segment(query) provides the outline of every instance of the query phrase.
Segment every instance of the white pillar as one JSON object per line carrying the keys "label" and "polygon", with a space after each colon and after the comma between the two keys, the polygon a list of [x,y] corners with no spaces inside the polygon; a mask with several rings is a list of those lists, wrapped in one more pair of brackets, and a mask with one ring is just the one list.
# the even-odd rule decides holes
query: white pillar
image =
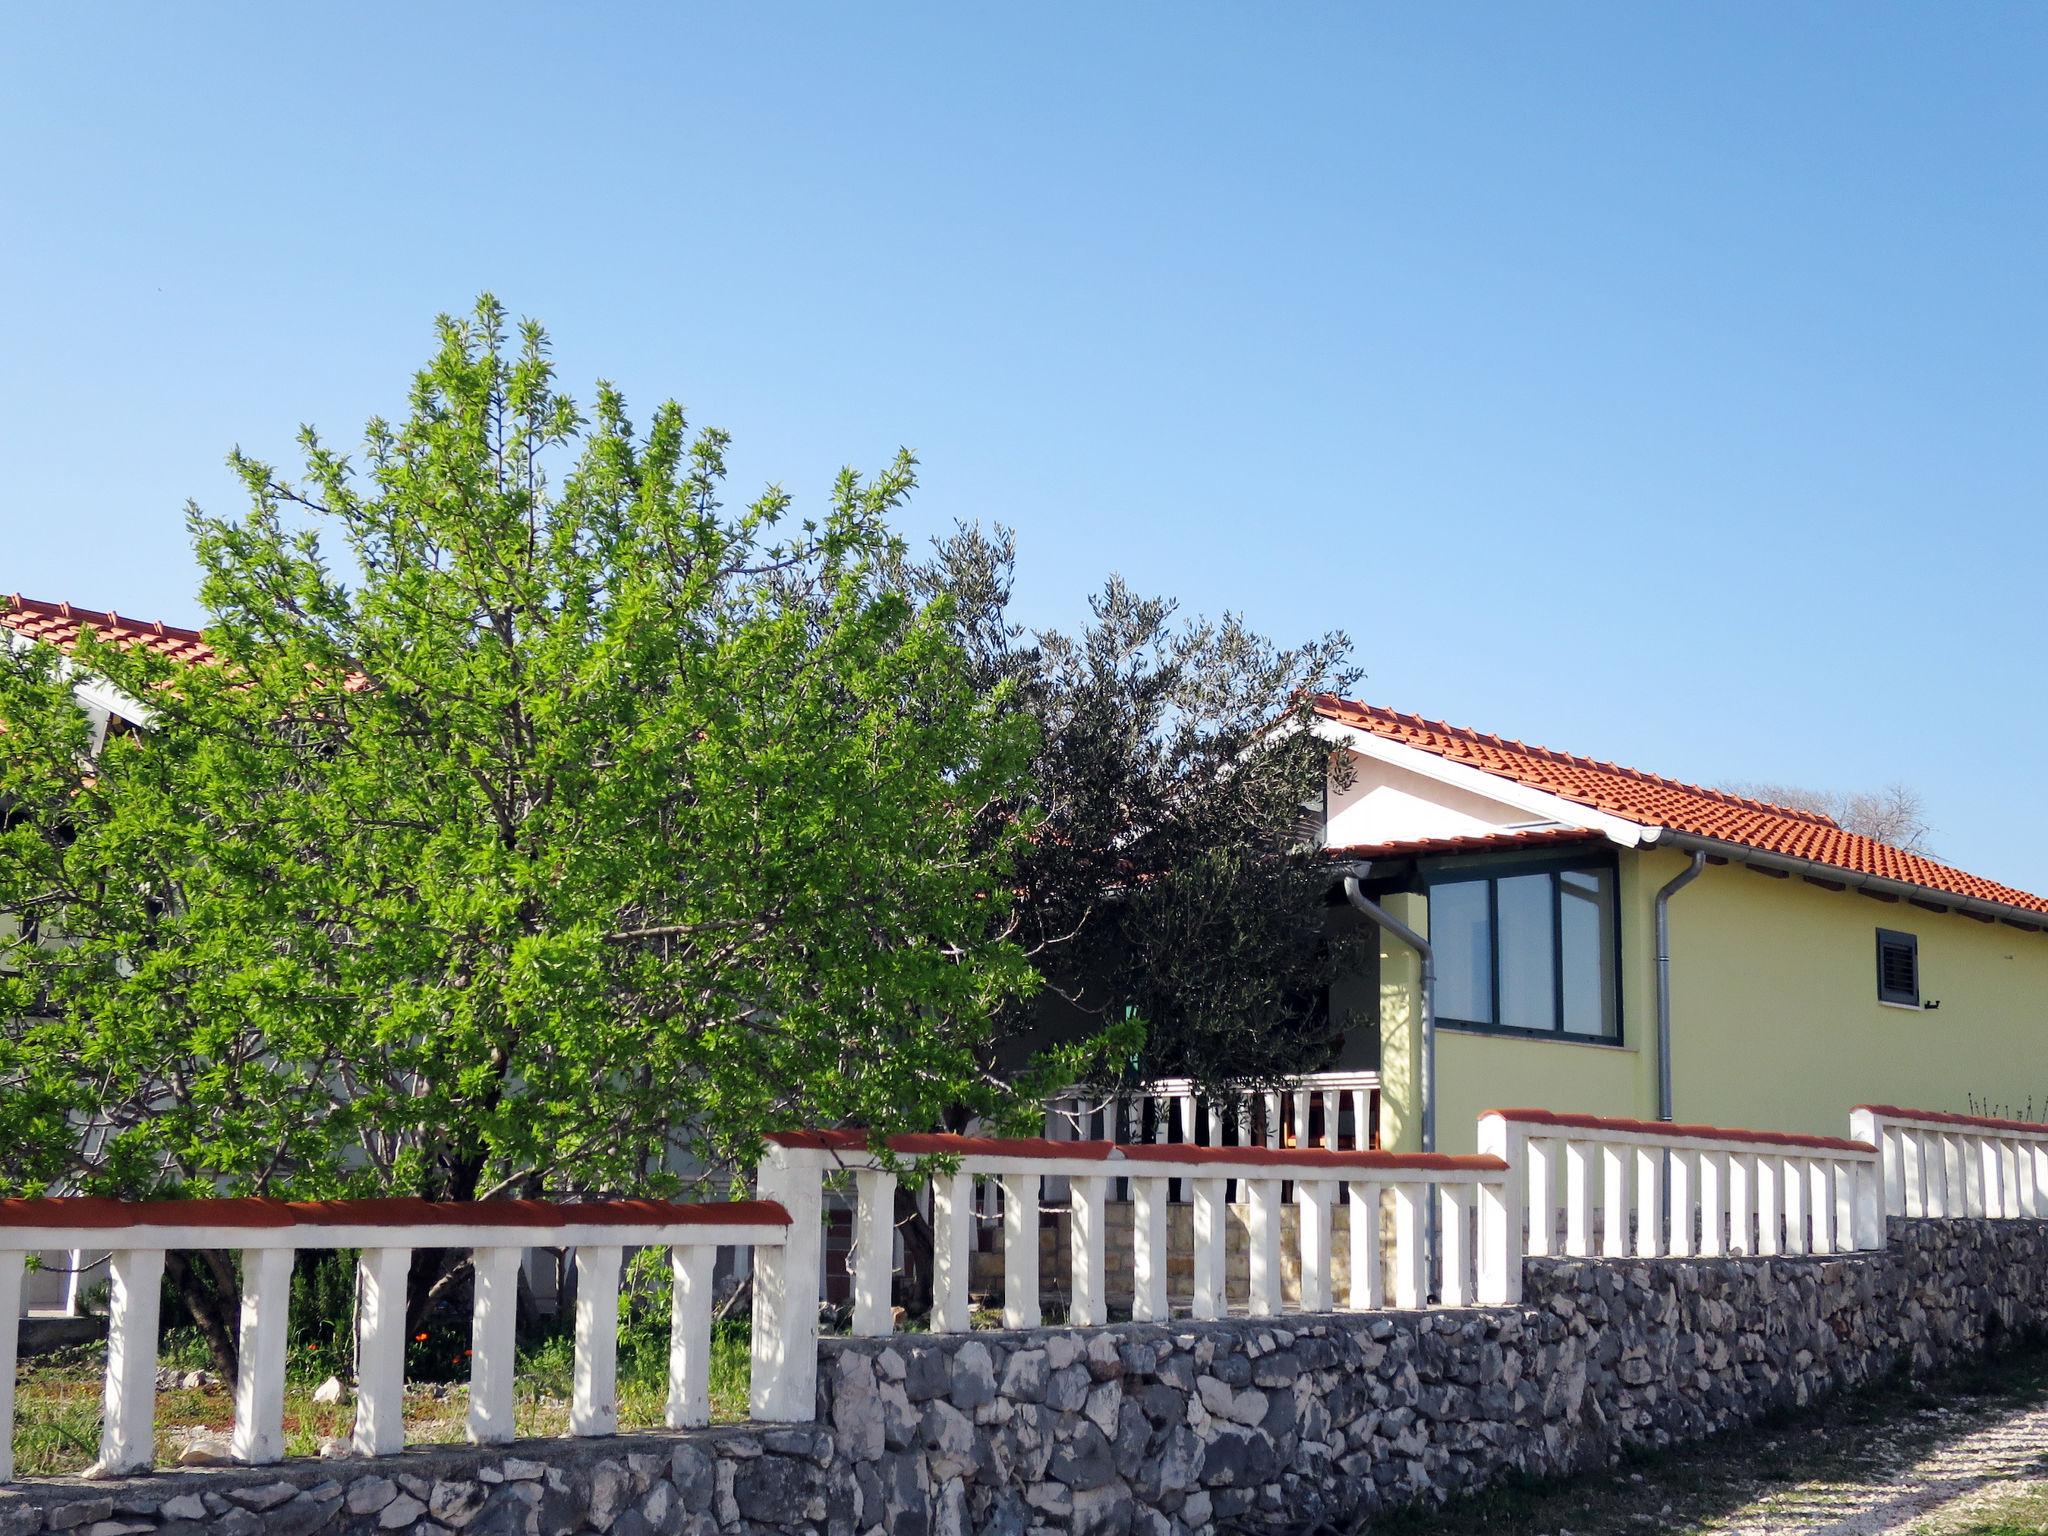
{"label": "white pillar", "polygon": [[290,1289],[294,1255],[291,1249],[252,1249],[243,1251],[234,1427],[230,1442],[230,1455],[238,1462],[257,1466],[276,1462],[284,1456],[283,1405]]}
{"label": "white pillar", "polygon": [[2019,1147],[2010,1139],[2000,1139],[1996,1144],[1996,1156],[2000,1197],[1996,1213],[2005,1219],[2017,1219],[2021,1214],[2019,1192]]}
{"label": "white pillar", "polygon": [[1603,1178],[1603,1231],[1602,1256],[1618,1259],[1628,1253],[1628,1204],[1626,1148],[1613,1144],[1601,1144]]}
{"label": "white pillar", "polygon": [[1662,1197],[1664,1150],[1659,1147],[1638,1145],[1635,1149],[1635,1219],[1634,1252],[1637,1257],[1657,1257],[1663,1252],[1662,1229]]}
{"label": "white pillar", "polygon": [[1549,1224],[1551,1178],[1547,1143],[1530,1138],[1524,1125],[1493,1113],[1482,1117],[1478,1127],[1478,1151],[1501,1158],[1508,1167],[1498,1181],[1481,1184],[1476,1191],[1478,1211],[1476,1299],[1481,1305],[1502,1305],[1520,1302],[1525,1208],[1540,1214],[1532,1216],[1531,1232]]}
{"label": "white pillar", "polygon": [[1693,1254],[1696,1214],[1698,1154],[1689,1148],[1675,1147],[1668,1152],[1668,1253],[1675,1257],[1689,1257]]}
{"label": "white pillar", "polygon": [[1040,1174],[1035,1170],[1002,1174],[1000,1180],[1004,1205],[1004,1327],[1010,1329],[1035,1328],[1041,1325],[1039,1227]]}
{"label": "white pillar", "polygon": [[932,1180],[933,1274],[933,1305],[928,1327],[935,1333],[966,1332],[970,1325],[971,1236],[974,1192],[974,1178],[966,1173],[938,1174]]}
{"label": "white pillar", "polygon": [[1856,1188],[1860,1165],[1838,1160],[1833,1163],[1831,1168],[1834,1197],[1834,1219],[1833,1230],[1835,1250],[1839,1252],[1853,1251],[1861,1246],[1857,1233]]}
{"label": "white pillar", "polygon": [[1070,1179],[1070,1323],[1075,1326],[1099,1326],[1106,1322],[1105,1267],[1106,1179],[1098,1176],[1078,1176]]}
{"label": "white pillar", "polygon": [[1249,1227],[1249,1257],[1248,1313],[1253,1316],[1275,1316],[1282,1310],[1281,1277],[1281,1183],[1278,1179],[1254,1178],[1247,1181],[1247,1216]]}
{"label": "white pillar", "polygon": [[1377,1310],[1384,1304],[1379,1246],[1381,1207],[1381,1187],[1377,1182],[1355,1181],[1349,1184],[1349,1213],[1350,1289],[1349,1306],[1351,1310]]}
{"label": "white pillar", "polygon": [[1394,1285],[1393,1306],[1413,1310],[1426,1304],[1427,1282],[1423,1236],[1425,1186],[1409,1183],[1397,1183],[1392,1186],[1394,1226],[1393,1279]]}
{"label": "white pillar", "polygon": [[1760,1209],[1759,1166],[1757,1157],[1753,1153],[1739,1152],[1728,1156],[1729,1253],[1741,1256],[1762,1252],[1755,1234],[1755,1219]]}
{"label": "white pillar", "polygon": [[364,1249],[359,1260],[356,1368],[356,1408],[351,1447],[360,1456],[398,1455],[406,1443],[403,1410],[407,1309],[407,1283],[412,1250],[403,1248]]}
{"label": "white pillar", "polygon": [[1729,1157],[1725,1151],[1710,1150],[1701,1152],[1697,1160],[1700,1225],[1699,1255],[1704,1258],[1719,1258],[1726,1252],[1725,1224],[1727,1213]]}
{"label": "white pillar", "polygon": [[580,1438],[615,1434],[618,1417],[616,1353],[622,1249],[616,1246],[580,1246],[576,1251],[577,1290],[574,1321],[574,1352],[569,1433]]}
{"label": "white pillar", "polygon": [[1560,1143],[1552,1137],[1524,1137],[1523,1142],[1528,1168],[1528,1207],[1527,1250],[1533,1256],[1549,1256],[1556,1245],[1557,1182],[1557,1150]]}
{"label": "white pillar", "polygon": [[1811,1251],[1819,1255],[1835,1252],[1834,1233],[1834,1193],[1832,1185],[1832,1160],[1822,1157],[1807,1160],[1806,1169],[1809,1196],[1808,1205],[1812,1238]]}
{"label": "white pillar", "polygon": [[1901,1214],[1915,1219],[1928,1215],[1923,1138],[1911,1128],[1898,1127],[1889,1133],[1898,1140],[1904,1205],[1888,1205],[1886,1214]]}
{"label": "white pillar", "polygon": [[110,1294],[107,1374],[104,1389],[101,1447],[95,1471],[109,1477],[145,1470],[153,1466],[153,1427],[161,1287],[165,1256],[161,1250],[114,1250],[109,1259]]}
{"label": "white pillar", "polygon": [[717,1249],[709,1244],[672,1247],[669,1254],[673,1288],[665,1423],[676,1430],[709,1424],[709,1373],[714,1280]]}
{"label": "white pillar", "polygon": [[1193,1182],[1193,1226],[1194,1238],[1192,1315],[1198,1319],[1222,1318],[1226,1309],[1226,1233],[1225,1180],[1198,1176]]}
{"label": "white pillar", "polygon": [[1469,1266],[1468,1225],[1473,1202],[1471,1186],[1457,1183],[1439,1185],[1439,1232],[1440,1272],[1438,1295],[1442,1304],[1448,1306],[1469,1305],[1471,1298],[1467,1277]]}
{"label": "white pillar", "polygon": [[763,1422],[808,1423],[815,1417],[818,1321],[822,1259],[822,1172],[818,1164],[771,1145],[757,1172],[758,1197],[779,1202],[791,1218],[782,1244],[759,1245],[755,1251],[752,1311],[750,1414]]}
{"label": "white pillar", "polygon": [[895,1174],[885,1170],[865,1169],[855,1172],[856,1196],[852,1275],[853,1305],[852,1332],[861,1337],[887,1336],[893,1331],[892,1282],[894,1270],[894,1222]]}
{"label": "white pillar", "polygon": [[472,1326],[472,1375],[467,1425],[467,1438],[475,1444],[502,1444],[515,1439],[516,1295],[522,1249],[505,1247],[476,1249],[473,1253],[474,1291]]}
{"label": "white pillar", "polygon": [[1131,1181],[1133,1212],[1133,1291],[1132,1316],[1134,1321],[1164,1321],[1169,1317],[1168,1283],[1168,1180],[1134,1176]]}
{"label": "white pillar", "polygon": [[1353,1120],[1353,1146],[1355,1150],[1370,1150],[1372,1133],[1369,1089],[1353,1089],[1351,1093]]}
{"label": "white pillar", "polygon": [[1780,1195],[1784,1183],[1782,1166],[1778,1158],[1759,1155],[1753,1160],[1755,1205],[1757,1218],[1757,1239],[1754,1251],[1758,1256],[1774,1256],[1780,1252]]}
{"label": "white pillar", "polygon": [[1583,1142],[1571,1141],[1566,1143],[1566,1225],[1565,1252],[1570,1257],[1586,1257],[1592,1254],[1593,1169],[1594,1147]]}
{"label": "white pillar", "polygon": [[1334,1183],[1319,1179],[1296,1182],[1296,1192],[1299,1209],[1300,1305],[1305,1313],[1331,1312],[1333,1295],[1332,1256],[1333,1210],[1336,1188]]}
{"label": "white pillar", "polygon": [[16,1251],[0,1251],[0,1485],[11,1481],[13,1470],[13,1435],[18,1343],[20,1327],[22,1279],[26,1254]]}
{"label": "white pillar", "polygon": [[1784,1252],[1790,1255],[1800,1255],[1809,1252],[1807,1228],[1803,1158],[1785,1157],[1779,1160],[1780,1192],[1785,1221]]}

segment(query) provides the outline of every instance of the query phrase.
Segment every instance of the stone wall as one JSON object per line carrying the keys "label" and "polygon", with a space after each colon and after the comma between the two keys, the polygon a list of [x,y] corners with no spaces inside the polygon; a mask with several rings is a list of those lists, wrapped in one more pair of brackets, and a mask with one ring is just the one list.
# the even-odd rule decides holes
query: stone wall
{"label": "stone wall", "polygon": [[1351,1522],[1379,1510],[1475,1488],[1511,1469],[1540,1475],[1608,1465],[1625,1450],[1695,1437],[1904,1368],[1932,1372],[2048,1323],[2048,1222],[1893,1221],[1885,1253],[1820,1259],[1529,1261],[1523,1307],[1465,1309],[827,1342],[822,1355],[817,1428],[758,1428],[529,1443],[508,1450],[422,1449],[380,1463],[303,1462],[259,1471],[187,1471],[106,1484],[52,1483],[0,1495],[0,1536],[59,1529],[114,1536],[173,1531],[481,1532],[748,1533],[921,1536],[1054,1530],[1153,1533]]}

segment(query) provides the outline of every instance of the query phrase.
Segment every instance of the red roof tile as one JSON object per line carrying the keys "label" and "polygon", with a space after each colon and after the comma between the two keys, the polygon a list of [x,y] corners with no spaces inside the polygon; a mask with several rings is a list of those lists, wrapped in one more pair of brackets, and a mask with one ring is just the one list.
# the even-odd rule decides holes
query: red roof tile
{"label": "red roof tile", "polygon": [[102,642],[121,645],[140,644],[174,660],[195,663],[211,663],[216,657],[198,631],[124,617],[111,611],[89,611],[66,604],[26,599],[18,594],[0,600],[0,625],[68,651],[76,647],[81,630],[92,629]]}
{"label": "red roof tile", "polygon": [[1811,862],[1850,873],[1877,877],[1934,894],[1972,899],[2048,915],[2048,899],[1973,875],[1842,828],[1822,813],[1780,806],[1614,764],[1533,745],[1325,694],[1316,700],[1316,712],[1328,719],[1637,824]]}

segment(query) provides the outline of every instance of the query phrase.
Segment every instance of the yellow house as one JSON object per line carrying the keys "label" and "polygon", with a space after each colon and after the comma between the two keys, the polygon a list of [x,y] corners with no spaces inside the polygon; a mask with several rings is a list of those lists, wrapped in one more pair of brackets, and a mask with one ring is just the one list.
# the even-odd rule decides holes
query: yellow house
{"label": "yellow house", "polygon": [[[1436,1148],[1473,1151],[1475,1118],[1485,1107],[1513,1105],[1797,1132],[1845,1134],[1851,1107],[1862,1102],[2018,1114],[2048,1097],[2048,901],[1842,829],[1829,818],[1334,697],[1318,700],[1317,728],[1334,749],[1324,811],[1325,841],[1354,899],[1340,921],[1392,920],[1426,941],[1434,966]],[[1392,1149],[1423,1144],[1425,1028],[1422,954],[1382,922],[1377,975],[1360,977],[1337,1001],[1359,1021],[1340,1067],[1378,1073],[1377,1140]]]}

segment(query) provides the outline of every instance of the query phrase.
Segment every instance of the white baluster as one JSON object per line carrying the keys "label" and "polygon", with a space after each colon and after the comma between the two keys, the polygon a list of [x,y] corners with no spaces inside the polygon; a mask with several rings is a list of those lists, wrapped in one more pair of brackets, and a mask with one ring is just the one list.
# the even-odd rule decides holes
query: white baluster
{"label": "white baluster", "polygon": [[1757,1239],[1754,1251],[1758,1256],[1776,1256],[1780,1250],[1780,1195],[1783,1182],[1781,1166],[1777,1158],[1757,1155],[1753,1160],[1755,1205],[1757,1218]]}
{"label": "white baluster", "polygon": [[1035,1170],[1004,1173],[1001,1177],[1004,1213],[1004,1326],[1008,1329],[1036,1328],[1042,1325],[1039,1289],[1039,1198],[1040,1174]]}
{"label": "white baluster", "polygon": [[1592,1252],[1594,1160],[1597,1149],[1590,1144],[1569,1140],[1566,1144],[1566,1254],[1572,1257],[1589,1257]]}
{"label": "white baluster", "polygon": [[130,1249],[113,1251],[109,1263],[110,1288],[108,1354],[100,1454],[95,1470],[101,1476],[117,1476],[147,1469],[154,1464],[153,1431],[161,1284],[165,1257],[161,1250]]}
{"label": "white baluster", "polygon": [[1226,1306],[1226,1230],[1225,1181],[1218,1178],[1199,1177],[1193,1180],[1193,1221],[1194,1237],[1192,1314],[1197,1319],[1209,1320],[1223,1317]]}
{"label": "white baluster", "polygon": [[1728,1155],[1728,1252],[1739,1257],[1761,1252],[1754,1234],[1756,1218],[1760,1205],[1758,1159],[1753,1153],[1737,1152]]}
{"label": "white baluster", "polygon": [[671,1331],[665,1421],[673,1429],[699,1427],[710,1423],[709,1374],[716,1248],[708,1245],[673,1246],[669,1254],[672,1279]]}
{"label": "white baluster", "polygon": [[1471,1185],[1447,1183],[1439,1186],[1439,1235],[1440,1273],[1438,1296],[1444,1306],[1461,1306],[1469,1304],[1471,1298],[1467,1278],[1469,1269],[1468,1226],[1473,1203]]}
{"label": "white baluster", "polygon": [[1786,1157],[1779,1160],[1780,1190],[1785,1222],[1783,1250],[1787,1255],[1802,1255],[1809,1251],[1805,1205],[1805,1195],[1802,1158]]}
{"label": "white baluster", "polygon": [[933,1305],[929,1326],[933,1333],[959,1333],[970,1329],[971,1240],[974,1193],[974,1176],[963,1172],[935,1175],[932,1184],[933,1264]]}
{"label": "white baluster", "polygon": [[1817,1157],[1806,1161],[1809,1200],[1808,1207],[1812,1238],[1811,1249],[1816,1255],[1835,1252],[1833,1226],[1834,1204],[1831,1160]]}
{"label": "white baluster", "polygon": [[1729,1154],[1721,1150],[1705,1150],[1700,1153],[1697,1160],[1700,1221],[1698,1254],[1703,1258],[1719,1258],[1727,1251],[1725,1231],[1728,1204]]}
{"label": "white baluster", "polygon": [[1613,1144],[1602,1144],[1601,1149],[1603,1176],[1603,1208],[1604,1224],[1602,1254],[1609,1258],[1620,1258],[1628,1253],[1628,1205],[1626,1147]]}
{"label": "white baluster", "polygon": [[1300,1304],[1303,1312],[1326,1313],[1332,1310],[1333,1286],[1332,1239],[1336,1184],[1322,1179],[1297,1182],[1296,1188],[1300,1225]]}
{"label": "white baluster", "polygon": [[2042,1193],[2040,1181],[2040,1168],[2034,1144],[2027,1142],[2018,1144],[2016,1169],[2021,1217],[2032,1218],[2042,1214]]}
{"label": "white baluster", "polygon": [[14,1459],[13,1450],[14,1408],[17,1373],[17,1358],[22,1286],[26,1254],[18,1251],[0,1251],[0,1485],[12,1480]]}
{"label": "white baluster", "polygon": [[1281,1144],[1282,1118],[1282,1098],[1276,1090],[1264,1094],[1264,1141],[1268,1149],[1278,1149]]}
{"label": "white baluster", "polygon": [[1854,1192],[1856,1214],[1853,1230],[1857,1247],[1867,1251],[1884,1248],[1886,1237],[1885,1218],[1877,1169],[1865,1163],[1857,1165]]}
{"label": "white baluster", "polygon": [[1070,1262],[1070,1323],[1075,1326],[1098,1326],[1106,1321],[1105,1275],[1106,1250],[1104,1226],[1106,1213],[1106,1179],[1098,1176],[1077,1176],[1070,1180],[1069,1258]]}
{"label": "white baluster", "polygon": [[1133,1292],[1132,1315],[1134,1321],[1165,1321],[1169,1314],[1168,1287],[1168,1180],[1134,1176],[1131,1181],[1133,1204]]}
{"label": "white baluster", "polygon": [[522,1250],[511,1246],[473,1250],[473,1299],[470,1394],[466,1430],[470,1442],[483,1445],[507,1443],[515,1437],[514,1420],[516,1357],[516,1293]]}
{"label": "white baluster", "polygon": [[1998,1209],[1999,1216],[2008,1219],[2016,1219],[2021,1216],[2019,1179],[2020,1149],[2010,1139],[2000,1139],[1997,1143],[1997,1164],[2001,1197]]}
{"label": "white baluster", "polygon": [[1281,1312],[1281,1183],[1278,1179],[1254,1178],[1246,1181],[1249,1234],[1249,1262],[1248,1313],[1253,1316],[1273,1316]]}
{"label": "white baluster", "polygon": [[1423,1210],[1426,1186],[1403,1182],[1392,1185],[1394,1228],[1393,1277],[1394,1285],[1393,1305],[1397,1308],[1412,1309],[1425,1305],[1427,1290],[1426,1261],[1423,1238]]}
{"label": "white baluster", "polygon": [[1553,1252],[1556,1242],[1557,1182],[1557,1151],[1561,1143],[1550,1137],[1524,1137],[1524,1144],[1528,1170],[1527,1208],[1529,1213],[1527,1247],[1531,1256],[1548,1256]]}
{"label": "white baluster", "polygon": [[1898,1140],[1903,1186],[1903,1205],[1887,1205],[1888,1212],[1919,1218],[1928,1215],[1926,1172],[1923,1166],[1924,1142],[1918,1132],[1908,1128],[1894,1128],[1890,1134]]}
{"label": "white baluster", "polygon": [[1931,1218],[1942,1218],[1951,1214],[1951,1191],[1954,1187],[1952,1172],[1953,1163],[1950,1140],[1946,1135],[1916,1131],[1915,1138],[1920,1146],[1926,1182],[1926,1198],[1924,1214]]}
{"label": "white baluster", "polygon": [[617,1386],[617,1334],[622,1249],[611,1245],[579,1246],[576,1252],[577,1295],[575,1304],[572,1391],[569,1432],[574,1437],[606,1436],[616,1432],[618,1417]]}
{"label": "white baluster", "polygon": [[1853,1251],[1860,1246],[1857,1236],[1856,1181],[1859,1164],[1839,1160],[1834,1162],[1831,1169],[1834,1198],[1834,1231],[1835,1249],[1839,1252]]}
{"label": "white baluster", "polygon": [[889,1336],[894,1330],[892,1287],[894,1268],[894,1206],[897,1180],[894,1174],[886,1170],[862,1169],[855,1172],[856,1202],[852,1247],[853,1334],[865,1337]]}
{"label": "white baluster", "polygon": [[1637,1257],[1657,1257],[1662,1251],[1662,1195],[1664,1154],[1662,1148],[1638,1145],[1635,1149],[1635,1231],[1634,1252]]}
{"label": "white baluster", "polygon": [[250,1249],[243,1252],[237,1380],[235,1387],[235,1416],[229,1452],[236,1461],[250,1465],[268,1465],[284,1457],[283,1407],[290,1287],[294,1255],[291,1249]]}
{"label": "white baluster", "polygon": [[1321,1093],[1321,1105],[1324,1122],[1323,1146],[1328,1150],[1342,1150],[1341,1121],[1343,1094],[1341,1090],[1327,1089]]}
{"label": "white baluster", "polygon": [[1350,1310],[1377,1310],[1384,1304],[1379,1247],[1381,1206],[1381,1187],[1376,1181],[1352,1181],[1348,1187],[1349,1208]]}
{"label": "white baluster", "polygon": [[1694,1248],[1697,1154],[1692,1149],[1675,1147],[1668,1152],[1668,1205],[1669,1209],[1668,1252],[1673,1257],[1691,1257]]}
{"label": "white baluster", "polygon": [[1358,1150],[1370,1150],[1372,1132],[1369,1089],[1352,1089],[1351,1096],[1353,1116],[1353,1149]]}
{"label": "white baluster", "polygon": [[359,1456],[397,1455],[405,1445],[403,1403],[407,1310],[407,1282],[412,1253],[406,1248],[363,1249],[359,1263],[356,1369],[356,1407],[351,1444]]}
{"label": "white baluster", "polygon": [[1944,1134],[1941,1138],[1944,1191],[1942,1216],[1959,1217],[1971,1214],[1966,1149],[1961,1136]]}

